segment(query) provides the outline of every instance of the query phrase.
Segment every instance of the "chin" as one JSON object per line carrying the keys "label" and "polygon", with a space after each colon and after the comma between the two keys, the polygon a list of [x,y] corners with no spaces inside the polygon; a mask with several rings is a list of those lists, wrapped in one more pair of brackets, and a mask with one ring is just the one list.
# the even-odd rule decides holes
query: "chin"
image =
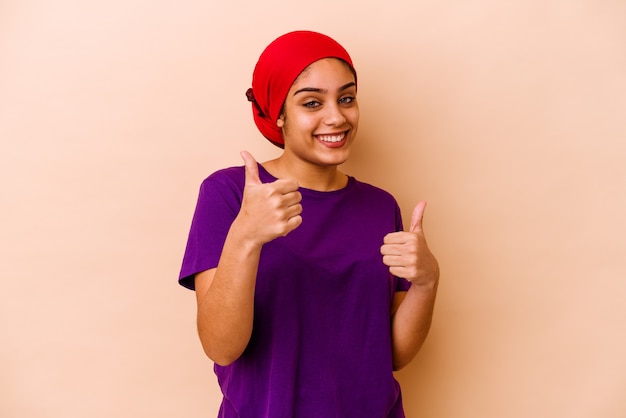
{"label": "chin", "polygon": [[336,151],[320,156],[319,160],[322,165],[335,166],[341,165],[347,161],[350,155],[350,150],[346,149],[339,152]]}

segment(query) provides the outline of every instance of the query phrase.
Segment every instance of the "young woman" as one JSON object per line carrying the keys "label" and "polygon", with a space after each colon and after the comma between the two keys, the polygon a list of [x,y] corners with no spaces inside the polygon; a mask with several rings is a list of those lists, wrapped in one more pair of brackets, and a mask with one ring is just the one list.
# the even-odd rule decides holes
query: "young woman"
{"label": "young woman", "polygon": [[180,275],[180,284],[196,291],[198,332],[205,352],[215,363],[215,370],[223,395],[219,417],[404,417],[400,389],[392,371],[407,365],[422,345],[430,326],[439,275],[438,264],[426,245],[421,223],[426,202],[416,205],[409,230],[403,232],[399,206],[390,194],[345,174],[337,168],[348,159],[358,129],[357,76],[350,56],[335,40],[316,32],[299,31],[286,34],[273,41],[260,56],[247,97],[251,102],[255,123],[264,136],[284,151],[277,159],[258,164],[248,152],[241,153],[245,165],[223,169],[211,175],[202,184]]}

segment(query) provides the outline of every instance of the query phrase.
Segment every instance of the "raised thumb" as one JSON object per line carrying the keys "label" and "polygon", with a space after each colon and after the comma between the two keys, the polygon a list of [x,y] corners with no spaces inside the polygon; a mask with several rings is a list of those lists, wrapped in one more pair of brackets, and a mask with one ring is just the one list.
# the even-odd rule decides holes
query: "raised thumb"
{"label": "raised thumb", "polygon": [[258,171],[258,166],[257,162],[254,158],[249,152],[242,150],[240,154],[244,161],[245,167],[245,181],[246,185],[251,184],[261,184]]}
{"label": "raised thumb", "polygon": [[412,213],[410,228],[410,232],[422,232],[422,225],[423,217],[427,202],[425,201],[420,201],[415,207]]}

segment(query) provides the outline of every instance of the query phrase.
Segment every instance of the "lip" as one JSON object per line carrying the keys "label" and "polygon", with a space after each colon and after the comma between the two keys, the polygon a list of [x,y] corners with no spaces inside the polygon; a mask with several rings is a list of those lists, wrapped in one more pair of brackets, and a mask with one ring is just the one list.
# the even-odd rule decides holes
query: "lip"
{"label": "lip", "polygon": [[[325,133],[319,134],[314,134],[315,139],[320,143],[325,146],[331,148],[338,148],[343,146],[347,141],[350,130],[344,130],[346,131],[332,132]],[[341,140],[335,142],[327,141],[320,139],[320,137],[327,137],[329,136],[344,136]]]}

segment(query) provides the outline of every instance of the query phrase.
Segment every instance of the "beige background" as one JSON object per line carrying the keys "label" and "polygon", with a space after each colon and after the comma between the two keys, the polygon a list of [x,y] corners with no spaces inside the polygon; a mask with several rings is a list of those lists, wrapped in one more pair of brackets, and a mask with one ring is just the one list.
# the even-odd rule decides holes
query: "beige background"
{"label": "beige background", "polygon": [[255,129],[244,95],[257,57],[267,42],[292,29],[315,29],[335,37],[350,50],[359,71],[361,114],[360,140],[346,171],[395,193],[406,217],[419,198],[429,200],[425,228],[443,269],[433,332],[417,359],[399,374],[408,416],[436,418],[618,418],[626,416],[626,256],[626,161],[626,3],[622,0],[477,0],[378,2],[321,0],[314,2],[121,1],[3,0],[0,4],[0,278],[0,415],[4,417],[208,417],[216,414],[220,391],[195,335],[193,294],[175,284],[200,180],[216,169],[240,163],[239,150],[248,149],[261,161],[278,153]]}

